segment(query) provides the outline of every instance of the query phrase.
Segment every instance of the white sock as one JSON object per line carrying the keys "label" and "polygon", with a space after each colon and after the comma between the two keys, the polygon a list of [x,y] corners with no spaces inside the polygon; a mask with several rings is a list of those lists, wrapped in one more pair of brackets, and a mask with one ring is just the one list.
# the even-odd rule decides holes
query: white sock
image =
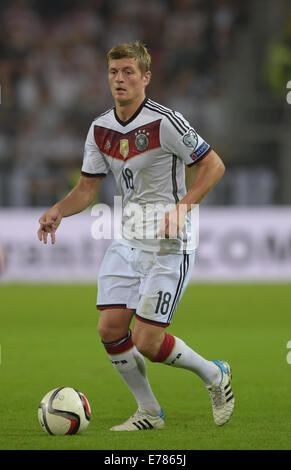
{"label": "white sock", "polygon": [[[114,367],[120,375],[137,401],[138,408],[144,410],[154,416],[159,415],[161,408],[151,389],[147,376],[145,360],[143,356],[138,351],[132,342],[130,335],[115,343],[103,343],[107,351],[109,357]],[[115,351],[119,353],[114,354]]]}
{"label": "white sock", "polygon": [[199,376],[203,381],[207,385],[213,384],[220,383],[221,379],[221,371],[218,366],[211,361],[205,359],[188,346],[179,338],[175,337],[175,344],[171,352],[168,356],[163,362],[164,363],[171,366],[190,370]]}

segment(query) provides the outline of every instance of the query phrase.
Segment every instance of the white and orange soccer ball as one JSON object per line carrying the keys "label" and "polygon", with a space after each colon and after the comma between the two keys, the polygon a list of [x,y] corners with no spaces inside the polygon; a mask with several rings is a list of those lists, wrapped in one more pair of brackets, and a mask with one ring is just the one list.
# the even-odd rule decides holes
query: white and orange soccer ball
{"label": "white and orange soccer ball", "polygon": [[51,435],[70,435],[83,433],[88,427],[91,415],[91,411],[89,403],[84,394],[74,388],[68,387],[59,387],[47,393],[42,399],[38,409],[38,419],[41,426],[44,431]]}

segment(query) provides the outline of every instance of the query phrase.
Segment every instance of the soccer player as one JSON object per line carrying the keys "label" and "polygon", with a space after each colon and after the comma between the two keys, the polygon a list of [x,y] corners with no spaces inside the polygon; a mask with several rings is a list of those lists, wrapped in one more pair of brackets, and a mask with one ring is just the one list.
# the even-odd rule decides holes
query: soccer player
{"label": "soccer player", "polygon": [[[146,47],[139,41],[116,45],[107,55],[109,85],[116,106],[97,117],[92,123],[86,139],[83,164],[79,182],[69,194],[40,217],[38,235],[40,241],[47,243],[48,233],[55,244],[55,233],[63,217],[68,217],[85,209],[94,201],[102,179],[112,170],[122,197],[123,213],[121,238],[112,242],[103,259],[98,278],[97,308],[100,312],[98,330],[109,358],[136,400],[138,409],[127,421],[111,428],[112,431],[131,431],[163,428],[165,421],[164,413],[149,384],[144,356],[153,362],[160,362],[175,368],[182,368],[192,371],[200,377],[211,397],[214,421],[218,425],[224,425],[233,413],[234,399],[230,382],[231,375],[229,363],[220,360],[210,361],[201,356],[181,339],[167,333],[166,327],[170,324],[190,277],[194,261],[195,250],[189,225],[192,206],[199,203],[221,178],[225,170],[223,162],[211,147],[201,138],[180,113],[171,110],[146,97],[146,89],[151,77],[150,64],[151,58]],[[199,167],[192,185],[187,192],[185,184],[185,165]],[[133,227],[130,223],[132,211],[135,215]]]}

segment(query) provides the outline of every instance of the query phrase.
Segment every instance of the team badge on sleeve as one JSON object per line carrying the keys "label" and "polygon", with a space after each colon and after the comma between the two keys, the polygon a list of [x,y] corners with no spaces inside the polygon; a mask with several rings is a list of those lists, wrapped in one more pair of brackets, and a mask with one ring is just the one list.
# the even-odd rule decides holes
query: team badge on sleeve
{"label": "team badge on sleeve", "polygon": [[194,129],[190,129],[183,137],[183,143],[188,147],[194,150],[196,149],[198,142],[198,138],[197,134]]}

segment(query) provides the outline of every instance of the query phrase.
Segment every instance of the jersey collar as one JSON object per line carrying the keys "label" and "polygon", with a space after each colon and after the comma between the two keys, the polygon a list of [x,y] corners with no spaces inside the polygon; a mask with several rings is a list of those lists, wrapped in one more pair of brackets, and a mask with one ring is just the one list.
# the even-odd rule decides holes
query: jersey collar
{"label": "jersey collar", "polygon": [[115,118],[119,124],[123,126],[124,127],[133,121],[139,114],[143,108],[146,103],[148,99],[147,96],[144,100],[133,115],[132,114],[131,118],[126,121],[124,121],[120,120],[118,116],[116,111],[116,107],[114,107],[114,114]]}

